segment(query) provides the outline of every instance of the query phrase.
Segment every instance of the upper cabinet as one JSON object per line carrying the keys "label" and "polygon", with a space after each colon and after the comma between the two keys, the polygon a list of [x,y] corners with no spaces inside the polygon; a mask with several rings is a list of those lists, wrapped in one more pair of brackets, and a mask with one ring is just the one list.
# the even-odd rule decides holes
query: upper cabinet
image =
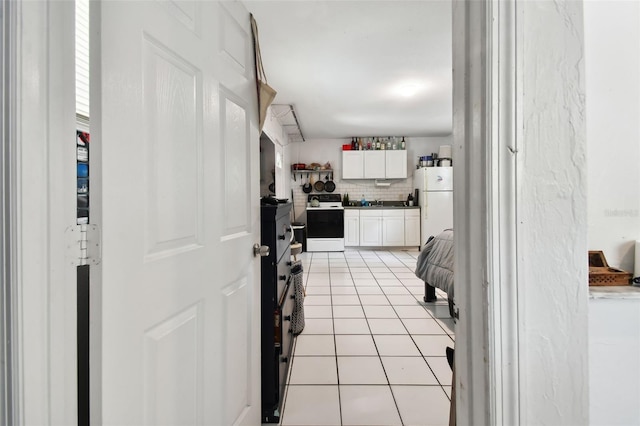
{"label": "upper cabinet", "polygon": [[393,150],[367,151],[342,151],[342,179],[402,179],[407,178],[407,150]]}
{"label": "upper cabinet", "polygon": [[385,177],[389,179],[402,179],[407,178],[407,151],[401,150],[392,151],[385,151],[385,171],[386,169]]}
{"label": "upper cabinet", "polygon": [[363,178],[368,179],[382,179],[386,178],[385,155],[385,151],[362,151],[364,154],[364,173]]}
{"label": "upper cabinet", "polygon": [[364,175],[364,155],[365,151],[342,151],[342,179],[362,179]]}

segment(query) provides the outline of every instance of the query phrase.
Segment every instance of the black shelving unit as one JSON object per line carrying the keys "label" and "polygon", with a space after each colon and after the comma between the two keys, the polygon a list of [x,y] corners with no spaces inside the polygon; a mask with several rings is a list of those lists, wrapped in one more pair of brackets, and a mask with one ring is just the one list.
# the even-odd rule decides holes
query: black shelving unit
{"label": "black shelving unit", "polygon": [[290,220],[291,203],[282,203],[275,205],[265,205],[261,207],[261,244],[270,247],[270,254],[261,260],[261,280],[262,328],[261,332],[262,394],[262,423],[279,423],[286,378],[290,362],[293,339],[291,320],[294,304],[293,280],[291,274],[291,252],[290,243],[292,235]]}

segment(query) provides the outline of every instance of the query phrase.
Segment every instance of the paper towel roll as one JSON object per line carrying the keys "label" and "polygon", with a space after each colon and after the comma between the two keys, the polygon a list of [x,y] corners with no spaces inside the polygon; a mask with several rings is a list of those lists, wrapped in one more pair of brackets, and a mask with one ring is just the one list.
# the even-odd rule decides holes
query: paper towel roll
{"label": "paper towel roll", "polygon": [[640,277],[640,240],[636,240],[635,245],[635,254],[634,273],[634,277]]}
{"label": "paper towel roll", "polygon": [[443,145],[439,147],[438,158],[441,159],[443,158],[450,159],[452,158],[452,149],[451,145]]}

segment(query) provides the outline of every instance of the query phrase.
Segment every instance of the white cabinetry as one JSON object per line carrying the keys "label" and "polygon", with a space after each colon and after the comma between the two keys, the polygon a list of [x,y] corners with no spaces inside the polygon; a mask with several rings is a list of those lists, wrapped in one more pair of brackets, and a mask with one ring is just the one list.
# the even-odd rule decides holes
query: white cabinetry
{"label": "white cabinetry", "polygon": [[382,211],[378,210],[360,210],[360,246],[382,246]]}
{"label": "white cabinetry", "polygon": [[371,209],[345,209],[345,246],[364,246],[374,247],[387,246],[402,247],[420,247],[420,209],[404,209],[394,208],[390,209],[374,208]]}
{"label": "white cabinetry", "polygon": [[342,151],[342,179],[362,179],[364,175],[364,155],[365,151]]}
{"label": "white cabinetry", "polygon": [[386,170],[385,166],[386,162],[386,151],[364,151],[364,179],[384,179],[386,176]]}
{"label": "white cabinetry", "polygon": [[398,209],[396,210],[383,210],[382,215],[382,246],[405,246],[405,226],[404,209]]}
{"label": "white cabinetry", "polygon": [[392,151],[385,151],[385,177],[389,179],[401,179],[407,178],[407,150],[394,150]]}
{"label": "white cabinetry", "polygon": [[420,230],[420,209],[405,209],[404,212],[404,246],[420,246],[421,244],[420,239],[421,235]]}
{"label": "white cabinetry", "polygon": [[384,151],[342,151],[342,179],[403,179],[407,178],[407,150],[386,150]]}
{"label": "white cabinetry", "polygon": [[350,209],[345,209],[344,216],[344,222],[345,230],[344,234],[345,242],[345,247],[350,246],[360,246],[360,213],[358,210]]}

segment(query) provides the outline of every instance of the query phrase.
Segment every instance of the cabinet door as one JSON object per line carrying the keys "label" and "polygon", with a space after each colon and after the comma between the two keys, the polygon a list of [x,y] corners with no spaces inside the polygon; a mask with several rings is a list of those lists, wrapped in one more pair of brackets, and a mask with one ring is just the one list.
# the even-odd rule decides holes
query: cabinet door
{"label": "cabinet door", "polygon": [[404,232],[405,224],[404,211],[400,209],[396,210],[383,211],[382,226],[382,246],[405,246],[405,230]]}
{"label": "cabinet door", "polygon": [[360,236],[359,213],[357,210],[345,210],[345,230],[344,234],[345,240],[345,246],[360,246]]}
{"label": "cabinet door", "polygon": [[385,151],[364,151],[364,178],[371,179],[385,179]]}
{"label": "cabinet door", "polygon": [[385,151],[386,154],[385,159],[385,178],[407,178],[407,150],[396,150],[394,151]]}
{"label": "cabinet door", "polygon": [[405,246],[421,246],[420,237],[420,213],[419,209],[410,209],[405,211]]}
{"label": "cabinet door", "polygon": [[364,165],[363,161],[364,155],[364,151],[342,151],[342,179],[362,179],[364,176]]}
{"label": "cabinet door", "polygon": [[381,212],[360,211],[360,246],[382,246],[382,235],[381,228],[382,216]]}

